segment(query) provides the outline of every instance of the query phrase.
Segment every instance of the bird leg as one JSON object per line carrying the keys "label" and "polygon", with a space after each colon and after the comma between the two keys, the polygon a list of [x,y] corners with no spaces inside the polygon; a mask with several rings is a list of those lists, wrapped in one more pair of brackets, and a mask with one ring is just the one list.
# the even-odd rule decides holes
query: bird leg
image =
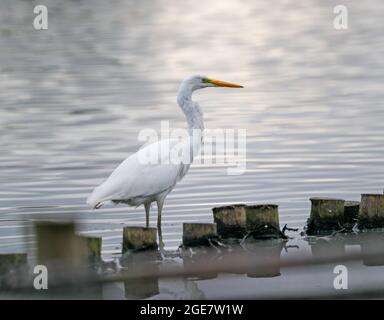
{"label": "bird leg", "polygon": [[148,202],[144,203],[144,204],[146,215],[146,228],[150,227],[149,226],[149,218],[151,203],[149,202]]}
{"label": "bird leg", "polygon": [[159,199],[161,200],[157,200],[158,215],[157,224],[158,229],[159,241],[160,250],[162,250],[164,249],[164,245],[162,237],[161,220],[161,215],[164,202],[164,199]]}

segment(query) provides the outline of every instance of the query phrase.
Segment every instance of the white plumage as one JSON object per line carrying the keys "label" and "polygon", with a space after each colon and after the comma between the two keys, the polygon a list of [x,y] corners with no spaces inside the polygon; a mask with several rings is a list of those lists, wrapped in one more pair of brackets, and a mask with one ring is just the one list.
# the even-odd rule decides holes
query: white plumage
{"label": "white plumage", "polygon": [[[169,193],[178,181],[182,179],[189,169],[189,164],[180,163],[176,165],[167,160],[166,149],[173,149],[178,142],[177,140],[161,140],[146,146],[123,161],[112,173],[106,181],[95,189],[88,199],[88,204],[95,207],[106,201],[124,202],[132,206],[137,206],[149,201],[153,202]],[[145,160],[146,158],[155,159],[160,155],[164,155],[155,164]],[[184,141],[183,145],[187,146],[188,141]]]}
{"label": "white plumage", "polygon": [[[144,147],[134,154],[125,159],[100,186],[96,187],[87,200],[88,205],[98,209],[105,201],[112,201],[116,203],[125,203],[131,206],[138,206],[144,203],[146,214],[146,225],[149,226],[149,214],[151,202],[156,202],[158,209],[158,224],[159,238],[161,238],[161,214],[164,201],[167,195],[186,174],[194,157],[199,150],[202,140],[202,132],[204,128],[202,111],[197,103],[193,102],[191,98],[193,91],[207,87],[229,87],[240,88],[240,85],[207,78],[196,74],[186,79],[181,83],[178,94],[177,101],[187,119],[189,136],[183,141],[166,139],[155,142]],[[174,157],[174,150],[181,150],[182,159]]]}

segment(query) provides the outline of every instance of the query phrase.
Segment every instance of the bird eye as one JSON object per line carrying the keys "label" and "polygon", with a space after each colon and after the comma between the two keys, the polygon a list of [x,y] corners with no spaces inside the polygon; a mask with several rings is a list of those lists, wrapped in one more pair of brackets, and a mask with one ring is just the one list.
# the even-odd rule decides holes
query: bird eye
{"label": "bird eye", "polygon": [[209,79],[207,78],[202,78],[201,82],[202,80],[202,83],[209,83]]}

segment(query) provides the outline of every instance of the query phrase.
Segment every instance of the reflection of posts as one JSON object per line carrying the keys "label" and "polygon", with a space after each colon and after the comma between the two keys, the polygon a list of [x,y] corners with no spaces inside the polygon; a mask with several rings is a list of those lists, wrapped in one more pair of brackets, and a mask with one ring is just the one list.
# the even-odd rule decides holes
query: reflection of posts
{"label": "reflection of posts", "polygon": [[281,238],[281,232],[279,228],[279,221],[278,206],[273,204],[263,204],[261,205],[250,205],[246,206],[246,225],[247,231],[251,232],[254,238]]}
{"label": "reflection of posts", "polygon": [[3,274],[8,271],[14,268],[16,268],[27,263],[27,254],[23,253],[20,253],[16,254],[0,254],[0,274]]}
{"label": "reflection of posts", "polygon": [[334,258],[343,257],[345,254],[345,242],[341,240],[332,240],[318,239],[311,243],[311,249],[313,257],[320,259],[330,259]]}
{"label": "reflection of posts", "polygon": [[217,231],[219,235],[223,238],[242,238],[246,233],[246,218],[245,205],[241,204],[227,206],[212,208],[213,213],[214,221],[217,225]]}
{"label": "reflection of posts", "polygon": [[186,279],[189,280],[204,280],[217,278],[218,275],[217,272],[212,271],[206,272],[201,272],[198,274],[192,272],[188,275],[188,270],[194,270],[194,267],[201,268],[201,266],[205,266],[209,268],[215,265],[216,261],[216,253],[211,249],[207,249],[203,247],[194,247],[193,252],[188,250],[183,256],[183,262],[185,273],[187,274]]}
{"label": "reflection of posts", "polygon": [[344,222],[344,205],[345,201],[341,199],[321,198],[311,198],[311,210],[310,217],[308,221],[307,230],[307,234],[328,234],[336,230],[340,230]]}
{"label": "reflection of posts", "polygon": [[250,267],[247,271],[247,276],[251,278],[263,278],[276,277],[281,275],[280,270],[280,258],[281,252],[283,248],[283,242],[280,240],[275,240],[266,240],[255,242],[246,243],[245,247]]}
{"label": "reflection of posts", "polygon": [[384,249],[382,245],[384,242],[384,234],[380,233],[373,232],[371,233],[363,233],[359,234],[359,240],[361,244],[361,251],[363,255],[363,264],[367,266],[384,266]]}
{"label": "reflection of posts", "polygon": [[[183,262],[186,273],[188,274],[188,269],[193,270],[195,266],[201,267],[202,266],[209,266],[212,261],[212,249],[207,249],[203,246],[210,246],[210,239],[217,239],[217,228],[216,223],[183,223],[183,247],[194,247],[193,251],[186,251],[187,254],[183,255]],[[217,278],[217,272],[203,272],[197,275],[193,274],[187,277],[188,279],[201,280]]]}
{"label": "reflection of posts", "polygon": [[[158,251],[152,250],[148,250],[146,251],[138,252],[126,255],[121,259],[121,264],[124,269],[122,270],[122,274],[126,273],[128,275],[134,273],[139,273],[145,269],[145,274],[157,274],[159,271],[159,262],[160,256]],[[124,281],[125,295],[126,299],[144,299],[159,294],[159,279],[156,277],[145,277],[143,278],[139,277],[137,278],[131,278]]]}

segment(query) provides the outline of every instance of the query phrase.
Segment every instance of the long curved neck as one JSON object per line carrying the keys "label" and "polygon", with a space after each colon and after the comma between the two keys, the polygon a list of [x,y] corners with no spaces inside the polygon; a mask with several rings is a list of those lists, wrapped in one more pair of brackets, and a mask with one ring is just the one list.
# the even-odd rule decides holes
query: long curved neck
{"label": "long curved neck", "polygon": [[177,101],[180,107],[185,115],[188,125],[190,136],[194,130],[198,130],[203,131],[204,129],[203,115],[202,111],[198,105],[198,104],[192,101],[192,94],[194,90],[190,84],[186,83],[182,83],[180,87],[178,92]]}

